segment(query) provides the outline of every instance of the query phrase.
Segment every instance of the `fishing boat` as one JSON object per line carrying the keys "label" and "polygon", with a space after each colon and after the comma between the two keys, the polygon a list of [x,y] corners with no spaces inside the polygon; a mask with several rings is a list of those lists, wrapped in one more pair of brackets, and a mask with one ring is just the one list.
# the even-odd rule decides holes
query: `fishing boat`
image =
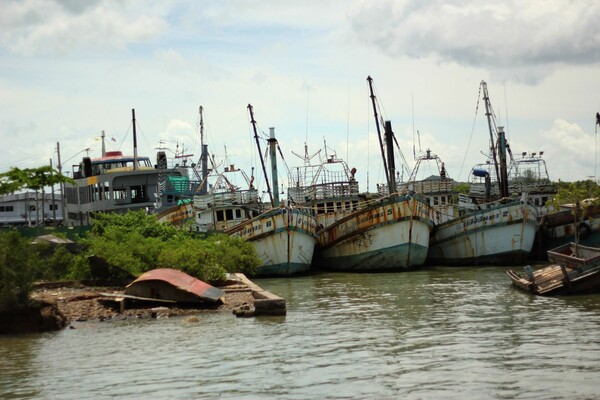
{"label": "fishing boat", "polygon": [[[308,272],[312,262],[316,240],[316,221],[309,209],[286,205],[279,201],[276,149],[277,145],[274,128],[270,128],[269,147],[273,185],[274,191],[271,187],[263,158],[252,108],[250,104],[248,108],[270,200],[270,204],[265,204],[260,201],[259,191],[253,185],[254,177],[248,179],[246,175],[247,189],[242,189],[232,184],[225,174],[220,174],[206,195],[194,195],[194,208],[196,215],[196,229],[203,232],[212,231],[221,231],[231,236],[239,237],[250,242],[254,245],[262,263],[257,272],[257,276],[285,276]],[[225,172],[241,172],[230,165]]]}
{"label": "fishing boat", "polygon": [[[312,211],[315,216],[320,230],[331,225],[337,221],[358,211],[368,200],[368,195],[359,193],[359,184],[355,177],[356,168],[350,168],[345,160],[338,157],[336,153],[327,147],[326,142],[324,148],[309,156],[308,147],[305,143],[304,157],[292,152],[295,155],[303,159],[303,165],[291,169],[288,178],[288,203],[304,207]],[[312,163],[312,159],[318,157],[318,163]]]}
{"label": "fishing boat", "polygon": [[[507,144],[503,127],[496,125],[492,118],[491,106],[486,83],[481,82],[489,127],[491,156],[490,169],[474,168],[470,174],[484,181],[479,196],[456,195],[458,201],[451,216],[436,224],[431,237],[428,258],[429,263],[443,265],[516,265],[525,263],[532,249],[537,229],[537,209],[529,200],[525,191],[519,199],[511,196],[508,186],[508,173],[506,160]],[[495,172],[498,190],[492,184],[492,176]]]}
{"label": "fishing boat", "polygon": [[548,258],[553,264],[534,271],[529,265],[525,267],[524,275],[511,270],[505,271],[515,287],[530,293],[538,295],[564,295],[594,293],[600,292],[600,248],[586,246],[570,243],[548,251]]}
{"label": "fishing boat", "polygon": [[175,159],[181,160],[181,164],[177,164],[175,168],[183,172],[172,176],[168,176],[159,183],[159,191],[171,202],[175,199],[177,203],[169,207],[160,207],[157,216],[159,222],[168,223],[172,224],[181,229],[193,229],[195,216],[193,204],[193,199],[196,194],[205,195],[207,192],[209,171],[208,166],[208,147],[205,143],[204,136],[203,107],[199,106],[199,132],[201,147],[201,155],[198,163],[190,163],[189,159],[194,154],[186,154],[185,150],[175,151]]}
{"label": "fishing boat", "polygon": [[[429,243],[429,234],[432,227],[432,209],[419,195],[397,193],[394,182],[395,168],[393,152],[394,136],[390,121],[385,121],[385,139],[388,157],[383,159],[390,190],[386,195],[368,197],[359,194],[358,183],[355,178],[356,169],[351,169],[341,160],[333,156],[327,156],[325,162],[310,169],[316,173],[291,175],[289,189],[290,201],[312,209],[315,214],[320,228],[315,260],[316,265],[322,268],[337,270],[365,272],[391,270],[404,270],[422,265],[425,260]],[[371,77],[367,77],[379,134],[381,142],[381,132]],[[338,170],[334,171],[332,166],[337,166]]]}
{"label": "fishing boat", "polygon": [[201,191],[207,192],[203,194],[199,193],[194,196],[192,205],[194,210],[195,228],[196,232],[224,231],[259,215],[266,209],[266,205],[261,201],[259,192],[253,184],[253,175],[251,179],[242,169],[236,167],[234,163],[230,163],[221,170],[219,165],[213,165],[211,173],[201,185]]}
{"label": "fishing boat", "polygon": [[[514,197],[519,197],[526,193],[529,200],[537,209],[538,219],[554,211],[547,206],[547,202],[552,199],[557,192],[556,186],[551,181],[548,172],[546,163],[543,157],[544,151],[534,152],[523,152],[519,155],[513,155],[509,146],[506,150],[510,162],[507,176],[508,182],[508,193]],[[489,160],[485,163],[481,163],[474,166],[473,170],[482,171],[486,171],[486,174],[471,174],[469,184],[469,197],[482,198],[486,196],[486,190],[490,191],[489,195],[493,197],[500,197],[500,186],[497,182],[494,163]],[[491,182],[489,189],[486,189],[485,176],[489,175]]]}
{"label": "fishing boat", "polygon": [[109,212],[124,213],[131,210],[146,209],[149,213],[157,209],[157,204],[168,207],[176,203],[178,199],[174,196],[161,198],[159,183],[169,176],[181,177],[181,171],[167,168],[167,160],[164,152],[157,152],[157,162],[154,166],[149,157],[137,155],[137,147],[135,110],[132,110],[134,156],[125,155],[120,151],[106,151],[105,138],[104,132],[102,136],[102,156],[97,158],[84,157],[80,163],[72,168],[75,184],[65,184],[65,191],[66,203],[65,207],[67,224],[71,226],[84,226],[92,224],[95,213],[104,213]]}

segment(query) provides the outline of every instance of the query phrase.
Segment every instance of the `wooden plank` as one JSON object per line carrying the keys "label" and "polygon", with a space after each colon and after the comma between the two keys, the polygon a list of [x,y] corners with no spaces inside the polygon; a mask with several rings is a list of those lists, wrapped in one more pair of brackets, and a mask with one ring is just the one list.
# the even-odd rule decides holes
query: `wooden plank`
{"label": "wooden plank", "polygon": [[119,293],[118,294],[112,293],[100,293],[100,296],[107,297],[122,298],[143,301],[152,302],[156,302],[170,304],[175,304],[178,302],[174,300],[161,299],[153,298],[141,297],[130,295]]}

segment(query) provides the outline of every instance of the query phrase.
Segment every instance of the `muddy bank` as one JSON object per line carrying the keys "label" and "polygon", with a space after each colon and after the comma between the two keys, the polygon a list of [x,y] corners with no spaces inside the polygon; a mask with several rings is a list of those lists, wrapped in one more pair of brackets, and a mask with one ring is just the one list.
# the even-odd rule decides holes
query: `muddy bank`
{"label": "muddy bank", "polygon": [[37,299],[33,299],[27,306],[0,312],[0,334],[33,333],[59,330],[65,327],[69,322],[65,316],[60,311],[54,302],[49,302]]}
{"label": "muddy bank", "polygon": [[37,285],[30,295],[30,304],[26,307],[0,312],[0,334],[32,333],[59,330],[76,322],[117,320],[133,318],[158,318],[197,314],[203,312],[231,312],[236,309],[243,308],[248,309],[253,308],[253,299],[252,290],[244,284],[237,283],[231,283],[219,286],[226,294],[219,302],[207,302],[166,307],[160,303],[128,300],[123,304],[118,297],[124,293],[124,287],[86,286],[77,282],[53,282]]}
{"label": "muddy bank", "polygon": [[209,302],[191,305],[167,307],[159,303],[128,301],[124,310],[120,310],[120,304],[114,300],[125,291],[120,287],[39,287],[31,293],[31,299],[57,305],[57,309],[69,323],[77,321],[103,321],[116,319],[168,317],[182,315],[196,314],[200,312],[230,312],[239,307],[253,304],[251,289],[235,285],[219,287],[226,292],[222,302],[213,303]]}

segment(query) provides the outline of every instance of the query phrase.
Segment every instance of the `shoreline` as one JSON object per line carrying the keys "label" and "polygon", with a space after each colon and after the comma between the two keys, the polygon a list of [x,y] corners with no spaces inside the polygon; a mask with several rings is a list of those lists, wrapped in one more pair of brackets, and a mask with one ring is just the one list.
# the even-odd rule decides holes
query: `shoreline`
{"label": "shoreline", "polygon": [[140,318],[172,317],[176,316],[196,314],[204,312],[233,312],[236,308],[252,306],[253,302],[252,292],[250,288],[231,288],[227,285],[219,288],[225,291],[224,301],[212,303],[206,302],[195,304],[166,307],[162,304],[150,302],[130,302],[128,307],[121,311],[113,298],[105,294],[118,295],[124,293],[124,289],[120,287],[88,286],[69,287],[62,286],[53,288],[39,287],[31,292],[30,300],[56,305],[57,309],[65,318],[68,326],[74,322],[121,320],[125,319]]}

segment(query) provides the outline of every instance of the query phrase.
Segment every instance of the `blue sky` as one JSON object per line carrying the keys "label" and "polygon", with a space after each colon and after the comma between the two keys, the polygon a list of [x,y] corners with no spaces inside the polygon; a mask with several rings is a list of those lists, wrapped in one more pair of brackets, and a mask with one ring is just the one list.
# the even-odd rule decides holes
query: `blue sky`
{"label": "blue sky", "polygon": [[444,160],[451,177],[465,181],[472,165],[483,161],[488,147],[487,125],[482,108],[475,118],[480,81],[486,80],[499,123],[506,126],[513,153],[544,151],[551,179],[583,180],[597,173],[595,113],[600,111],[600,8],[599,2],[556,0],[544,2],[500,1],[367,1],[351,0],[291,1],[118,1],[0,0],[0,138],[2,145],[1,172],[12,166],[35,167],[56,159],[56,142],[61,142],[61,155],[67,171],[89,147],[91,157],[101,154],[97,138],[103,129],[131,154],[131,108],[135,108],[140,130],[140,153],[153,156],[161,139],[174,151],[177,142],[198,156],[198,106],[203,105],[208,145],[218,159],[227,153],[236,165],[249,170],[257,161],[246,106],[252,103],[260,130],[274,126],[288,166],[300,163],[290,152],[302,152],[305,140],[312,152],[326,144],[356,168],[362,191],[384,181],[366,79],[371,74],[386,119],[391,120],[403,152],[412,167],[413,138],[420,138],[421,150],[430,148]]}

